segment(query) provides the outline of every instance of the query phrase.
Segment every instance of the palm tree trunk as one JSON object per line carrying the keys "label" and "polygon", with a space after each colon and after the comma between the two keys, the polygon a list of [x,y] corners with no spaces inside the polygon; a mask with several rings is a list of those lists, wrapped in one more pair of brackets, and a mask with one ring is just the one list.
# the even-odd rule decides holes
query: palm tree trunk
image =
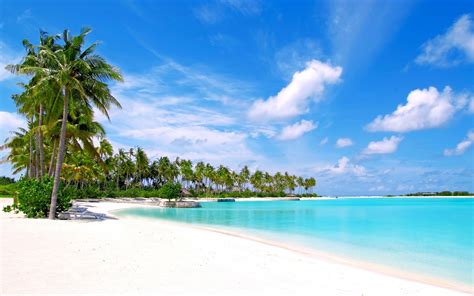
{"label": "palm tree trunk", "polygon": [[51,197],[51,201],[49,215],[49,219],[55,219],[58,191],[59,189],[60,175],[63,161],[65,152],[66,136],[67,123],[68,109],[68,97],[65,88],[63,88],[64,103],[63,108],[62,121],[61,125],[60,138],[58,153],[54,178],[53,188]]}
{"label": "palm tree trunk", "polygon": [[30,134],[29,143],[29,164],[28,177],[31,178],[32,178],[34,173],[33,160],[33,143],[31,135]]}
{"label": "palm tree trunk", "polygon": [[38,141],[37,148],[39,151],[39,159],[40,177],[43,177],[45,174],[45,169],[44,150],[43,139],[41,127],[42,127],[42,120],[43,106],[41,103],[39,107],[38,126]]}
{"label": "palm tree trunk", "polygon": [[57,142],[56,140],[53,140],[53,147],[51,157],[50,163],[48,171],[48,174],[50,177],[54,175],[54,171],[53,170],[55,161],[55,157]]}
{"label": "palm tree trunk", "polygon": [[[36,142],[35,149],[35,177],[39,179],[40,177],[39,160],[39,152],[37,148],[37,144]],[[37,141],[37,136],[36,139]]]}

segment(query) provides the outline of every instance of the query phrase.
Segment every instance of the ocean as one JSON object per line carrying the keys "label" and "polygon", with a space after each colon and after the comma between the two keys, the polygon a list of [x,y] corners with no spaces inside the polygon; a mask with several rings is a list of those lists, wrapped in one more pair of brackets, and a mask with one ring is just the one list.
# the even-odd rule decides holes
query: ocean
{"label": "ocean", "polygon": [[385,266],[399,270],[472,286],[473,282],[474,234],[474,199],[470,198],[339,198],[335,199],[295,201],[255,201],[233,202],[203,202],[201,208],[185,209],[161,208],[133,208],[120,211],[117,215],[128,215],[158,219],[163,219],[208,226],[219,229],[242,232],[276,242],[294,245],[357,260]]}

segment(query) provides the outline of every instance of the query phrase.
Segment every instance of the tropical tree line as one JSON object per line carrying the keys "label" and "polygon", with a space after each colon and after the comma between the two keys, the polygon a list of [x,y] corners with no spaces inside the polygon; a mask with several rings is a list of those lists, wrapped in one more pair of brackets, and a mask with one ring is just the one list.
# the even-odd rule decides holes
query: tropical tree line
{"label": "tropical tree line", "polygon": [[201,161],[194,163],[190,160],[177,158],[171,161],[166,155],[151,161],[144,150],[139,147],[126,150],[120,148],[116,154],[112,153],[112,147],[106,139],[102,139],[96,149],[100,159],[98,162],[86,153],[77,153],[69,155],[63,169],[66,182],[81,187],[91,183],[110,188],[113,187],[117,190],[126,190],[132,188],[159,188],[167,183],[178,183],[192,195],[213,195],[221,193],[249,191],[263,193],[310,193],[316,184],[316,180],[312,177],[308,178],[292,175],[287,172],[271,174],[260,170],[250,171],[247,166],[236,172],[223,165],[216,166]]}
{"label": "tropical tree line", "polygon": [[225,192],[254,192],[267,193],[276,192],[297,193],[308,192],[317,184],[314,178],[304,178],[284,173],[271,174],[258,170],[252,173],[245,167],[237,173],[222,165],[215,167],[210,164],[202,162],[193,163],[189,160],[180,159],[170,160],[167,156],[151,161],[142,148],[125,150],[121,149],[114,155],[112,145],[106,140],[104,127],[94,120],[94,110],[98,110],[108,118],[108,112],[111,107],[122,107],[111,93],[108,83],[112,81],[122,81],[122,76],[119,70],[95,52],[98,42],[85,46],[85,38],[92,31],[86,27],[77,35],[71,35],[67,29],[60,34],[53,35],[40,31],[39,42],[35,45],[24,39],[25,55],[18,64],[9,65],[5,68],[15,74],[27,77],[27,82],[18,84],[23,91],[12,96],[18,112],[27,119],[27,125],[12,133],[0,149],[8,149],[9,153],[1,162],[11,162],[14,173],[23,173],[26,178],[40,180],[46,178],[53,179],[49,211],[49,218],[55,219],[58,191],[66,186],[80,189],[93,187],[101,191],[110,190],[121,191],[133,188],[146,189],[158,188],[168,183],[178,183],[193,194],[213,195]]}

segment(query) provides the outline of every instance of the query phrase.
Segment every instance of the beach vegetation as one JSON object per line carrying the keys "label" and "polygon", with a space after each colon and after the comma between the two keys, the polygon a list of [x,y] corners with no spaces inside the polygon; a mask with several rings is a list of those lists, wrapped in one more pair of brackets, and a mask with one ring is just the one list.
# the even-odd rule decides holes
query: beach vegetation
{"label": "beach vegetation", "polygon": [[[15,196],[13,205],[4,209],[6,211],[19,211],[25,214],[29,218],[43,218],[48,216],[50,209],[50,202],[51,194],[53,189],[54,181],[52,177],[46,176],[40,179],[25,178],[18,183],[18,194]],[[70,200],[71,196],[68,196],[64,191],[60,190],[59,192],[56,210],[59,212],[66,210],[70,207]]]}
{"label": "beach vegetation", "polygon": [[[71,35],[69,30],[64,30],[62,34],[52,35],[41,31],[38,45],[31,44],[28,40],[24,40],[25,55],[19,64],[9,65],[5,68],[15,74],[28,76],[30,80],[26,83],[22,84],[23,92],[12,96],[17,106],[18,112],[24,115],[28,121],[28,128],[17,131],[1,148],[12,150],[6,159],[13,163],[14,172],[26,170],[26,176],[40,180],[47,175],[53,178],[53,187],[51,192],[49,218],[55,219],[58,196],[65,156],[71,148],[90,152],[95,151],[92,141],[93,137],[103,133],[103,128],[97,123],[93,121],[94,108],[108,117],[108,109],[112,106],[120,107],[119,102],[112,96],[106,81],[121,81],[122,77],[118,69],[108,64],[104,58],[94,52],[98,43],[85,46],[85,38],[92,31],[88,28],[83,28],[78,36]],[[49,169],[46,171],[49,155]]]}

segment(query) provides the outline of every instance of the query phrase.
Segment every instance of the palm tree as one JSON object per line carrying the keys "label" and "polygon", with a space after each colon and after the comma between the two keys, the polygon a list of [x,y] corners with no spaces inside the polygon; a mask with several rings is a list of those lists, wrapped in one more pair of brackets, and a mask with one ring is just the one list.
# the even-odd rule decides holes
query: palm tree
{"label": "palm tree", "polygon": [[204,170],[204,175],[207,181],[206,180],[206,185],[208,193],[211,191],[212,187],[212,181],[214,178],[214,168],[211,164],[207,163]]}
{"label": "palm tree", "polygon": [[195,187],[197,190],[201,190],[201,188],[204,184],[205,172],[206,167],[204,163],[205,162],[199,161],[195,166],[194,179]]}
{"label": "palm tree", "polygon": [[299,193],[301,193],[301,190],[305,184],[305,179],[304,181],[303,177],[300,176],[296,178],[296,183],[299,189]]}
{"label": "palm tree", "polygon": [[241,170],[237,178],[237,181],[239,189],[242,193],[245,183],[246,185],[249,181],[250,176],[250,172],[247,166],[244,166]]}
{"label": "palm tree", "polygon": [[40,44],[38,55],[27,55],[23,64],[10,67],[15,72],[22,74],[31,74],[36,75],[40,78],[31,89],[40,92],[54,85],[58,92],[50,104],[51,108],[61,104],[62,108],[61,126],[56,164],[49,216],[50,219],[55,219],[57,199],[62,166],[66,148],[66,141],[67,121],[70,111],[76,108],[85,107],[91,109],[93,105],[108,117],[108,110],[112,104],[120,108],[119,103],[111,94],[105,81],[110,80],[122,81],[122,77],[118,70],[110,65],[100,56],[93,54],[98,43],[94,43],[83,51],[85,36],[90,33],[90,29],[84,28],[78,36],[70,36],[68,30],[64,31],[62,38],[64,45],[54,49]]}
{"label": "palm tree", "polygon": [[137,172],[136,171],[137,175],[136,178],[139,184],[139,187],[142,187],[143,183],[143,180],[148,171],[149,160],[148,157],[143,149],[137,146],[137,150],[135,156],[135,165]]}
{"label": "palm tree", "polygon": [[288,188],[289,193],[293,193],[295,189],[296,185],[295,178],[296,180],[296,177],[292,175],[289,175],[288,172],[285,172],[284,179],[285,177],[286,185],[287,190]]}
{"label": "palm tree", "polygon": [[316,179],[312,177],[309,178],[304,180],[304,186],[306,193],[308,190],[309,189],[313,187],[316,186]]}
{"label": "palm tree", "polygon": [[286,183],[285,178],[280,172],[278,172],[274,175],[273,179],[274,183],[274,190],[279,193],[284,191],[286,187]]}
{"label": "palm tree", "polygon": [[[54,95],[55,91],[53,83],[46,87],[36,87],[39,82],[43,81],[45,73],[35,72],[30,74],[34,74],[28,84],[20,84],[26,90],[21,94],[12,96],[18,108],[19,112],[25,114],[31,121],[36,123],[35,134],[35,152],[37,161],[36,170],[36,177],[42,177],[45,173],[45,156],[43,140],[43,119],[45,111],[45,107]],[[53,51],[60,47],[54,43],[60,37],[56,36],[49,36],[45,31],[40,31],[40,47],[33,46],[27,39],[22,42],[27,52],[26,57],[19,65],[8,65],[6,68],[14,73],[20,73],[25,69],[32,67],[39,67],[41,68],[48,67],[48,59],[39,54],[41,48],[47,48]]]}
{"label": "palm tree", "polygon": [[189,188],[189,182],[191,182],[194,178],[194,174],[192,164],[193,163],[189,160],[180,160],[179,162],[180,172],[182,180],[185,184],[184,185],[185,188]]}
{"label": "palm tree", "polygon": [[258,191],[262,191],[263,178],[263,174],[261,171],[257,170],[256,170],[252,176],[250,178],[250,182],[255,190]]}

